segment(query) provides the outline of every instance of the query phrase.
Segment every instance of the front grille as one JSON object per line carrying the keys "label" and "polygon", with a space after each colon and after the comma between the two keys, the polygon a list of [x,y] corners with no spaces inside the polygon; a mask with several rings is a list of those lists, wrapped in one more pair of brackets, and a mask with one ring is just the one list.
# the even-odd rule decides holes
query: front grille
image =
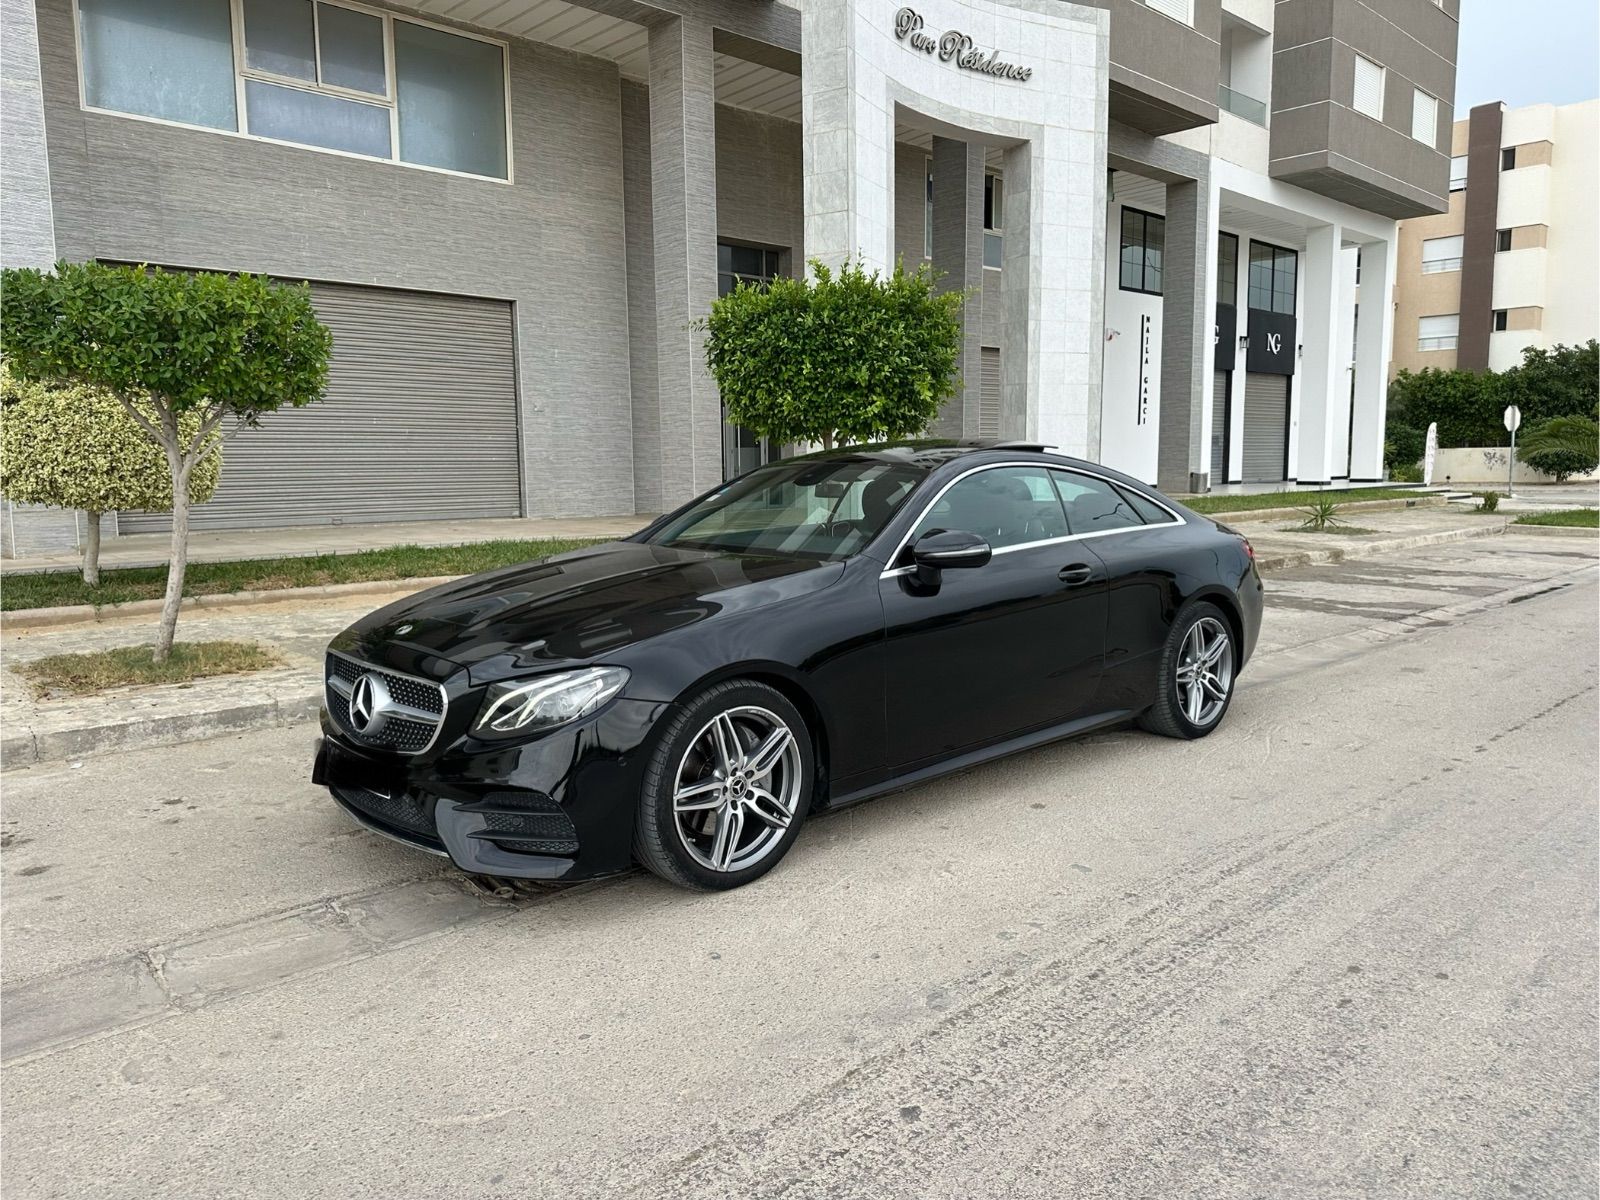
{"label": "front grille", "polygon": [[[363,663],[332,651],[326,657],[325,696],[329,712],[338,725],[363,745],[393,750],[405,754],[416,754],[428,748],[433,742],[444,719],[447,702],[442,688],[436,683]],[[351,711],[355,692],[364,676],[372,677],[367,696],[378,698],[365,729],[357,729]]]}
{"label": "front grille", "polygon": [[361,786],[334,783],[331,788],[338,799],[378,825],[409,835],[434,845],[442,845],[434,822],[432,797],[420,797],[409,792],[399,791],[392,794]]}

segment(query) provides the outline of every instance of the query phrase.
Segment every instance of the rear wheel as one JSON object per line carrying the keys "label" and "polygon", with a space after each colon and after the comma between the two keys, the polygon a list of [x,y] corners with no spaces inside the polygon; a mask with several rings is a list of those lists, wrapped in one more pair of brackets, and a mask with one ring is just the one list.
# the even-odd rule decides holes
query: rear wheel
{"label": "rear wheel", "polygon": [[808,810],[815,773],[812,742],[802,716],[779,691],[754,681],[736,680],[714,686],[685,706],[668,724],[647,765],[635,835],[635,854],[652,872],[680,886],[708,889],[729,889],[754,880],[772,868],[789,849]]}
{"label": "rear wheel", "polygon": [[1231,626],[1220,609],[1203,600],[1182,610],[1170,633],[1160,666],[1157,700],[1139,721],[1144,728],[1169,737],[1193,739],[1205,736],[1219,725],[1230,704],[1234,688],[1237,651]]}

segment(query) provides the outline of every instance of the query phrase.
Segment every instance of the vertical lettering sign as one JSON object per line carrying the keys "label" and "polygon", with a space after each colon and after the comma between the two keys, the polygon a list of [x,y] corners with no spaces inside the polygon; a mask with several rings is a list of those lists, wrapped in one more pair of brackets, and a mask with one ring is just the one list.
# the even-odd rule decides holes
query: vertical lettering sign
{"label": "vertical lettering sign", "polygon": [[895,37],[914,51],[937,57],[940,62],[950,63],[959,69],[1026,83],[1032,76],[1032,68],[1001,60],[998,49],[988,52],[976,48],[973,38],[957,30],[949,30],[936,37],[925,32],[924,18],[914,9],[902,6],[895,15]]}
{"label": "vertical lettering sign", "polygon": [[1147,315],[1141,315],[1140,341],[1139,394],[1137,424],[1142,426],[1148,422],[1151,383],[1150,376],[1152,319]]}

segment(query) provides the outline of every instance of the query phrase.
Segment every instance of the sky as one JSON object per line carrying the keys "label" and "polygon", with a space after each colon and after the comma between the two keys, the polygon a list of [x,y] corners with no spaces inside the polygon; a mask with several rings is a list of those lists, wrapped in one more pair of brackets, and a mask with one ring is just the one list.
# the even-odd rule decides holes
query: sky
{"label": "sky", "polygon": [[1594,0],[1461,0],[1460,33],[1455,119],[1464,119],[1472,106],[1498,100],[1513,108],[1538,103],[1566,104],[1600,97],[1600,5]]}

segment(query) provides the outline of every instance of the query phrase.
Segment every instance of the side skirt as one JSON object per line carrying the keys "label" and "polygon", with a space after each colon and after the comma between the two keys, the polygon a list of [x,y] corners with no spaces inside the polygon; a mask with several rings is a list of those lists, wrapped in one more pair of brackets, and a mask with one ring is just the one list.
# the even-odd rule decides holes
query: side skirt
{"label": "side skirt", "polygon": [[1133,710],[1114,710],[1026,734],[965,753],[837,797],[832,797],[822,811],[831,811],[851,806],[878,797],[907,789],[935,779],[1024,751],[1130,721],[1138,714]]}

